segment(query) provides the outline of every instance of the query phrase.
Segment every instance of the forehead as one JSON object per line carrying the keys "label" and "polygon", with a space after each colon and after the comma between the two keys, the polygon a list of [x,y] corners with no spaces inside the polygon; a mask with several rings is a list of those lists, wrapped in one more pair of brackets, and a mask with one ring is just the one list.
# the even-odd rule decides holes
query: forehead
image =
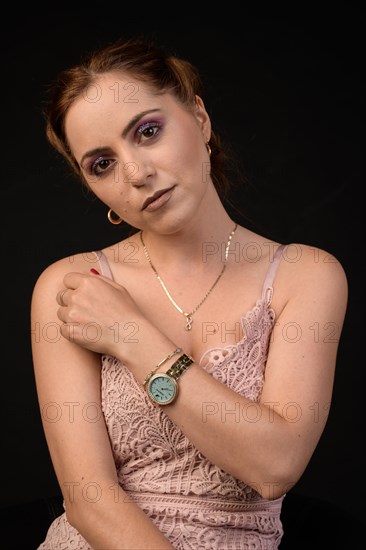
{"label": "forehead", "polygon": [[150,85],[126,73],[112,72],[98,76],[82,93],[82,99],[89,103],[98,103],[102,101],[108,102],[108,99],[114,103],[131,104],[138,103],[143,99],[156,97],[161,94]]}
{"label": "forehead", "polygon": [[115,132],[121,133],[121,125],[125,125],[134,117],[145,110],[158,109],[167,112],[178,111],[184,109],[171,93],[159,93],[150,86],[143,82],[136,79],[129,75],[117,73],[109,73],[98,77],[93,83],[89,85],[70,107],[65,118],[65,131],[72,150],[76,150],[80,141],[101,141]]}
{"label": "forehead", "polygon": [[130,76],[117,73],[111,73],[100,76],[85,88],[82,92],[75,100],[68,110],[66,117],[66,121],[73,118],[77,115],[95,116],[102,112],[115,111],[116,109],[120,112],[126,111],[127,113],[133,109],[138,110],[140,105],[155,102],[158,98],[162,100],[164,96],[169,94],[158,94],[151,86]]}

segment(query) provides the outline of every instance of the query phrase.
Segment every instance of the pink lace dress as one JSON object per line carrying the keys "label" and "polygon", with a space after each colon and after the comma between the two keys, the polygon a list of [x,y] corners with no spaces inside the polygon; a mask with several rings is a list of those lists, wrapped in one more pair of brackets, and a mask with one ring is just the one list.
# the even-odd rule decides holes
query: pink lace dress
{"label": "pink lace dress", "polygon": [[[154,407],[139,384],[127,368],[114,357],[103,355],[101,377],[102,405],[120,483],[131,499],[139,505],[170,541],[176,550],[274,550],[278,548],[283,534],[280,516],[283,497],[275,500],[265,500],[254,489],[220,469],[203,456],[160,408]],[[237,344],[206,351],[200,361],[200,365],[219,381],[254,402],[258,400],[262,389],[269,342],[275,319],[271,304],[274,277],[284,248],[282,244],[277,250],[266,275],[262,295],[253,308],[241,318],[245,336]],[[89,550],[91,545],[68,523],[65,512],[52,522],[45,540],[36,550]],[[112,276],[106,257],[97,252],[103,275]],[[221,410],[220,414],[231,414]]]}

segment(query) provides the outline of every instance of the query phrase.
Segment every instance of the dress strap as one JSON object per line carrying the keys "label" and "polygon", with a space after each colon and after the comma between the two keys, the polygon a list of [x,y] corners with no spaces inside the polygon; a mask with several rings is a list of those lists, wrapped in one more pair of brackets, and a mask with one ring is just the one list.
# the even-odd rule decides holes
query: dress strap
{"label": "dress strap", "polygon": [[266,275],[263,286],[262,296],[265,297],[269,288],[272,288],[276,273],[281,260],[283,255],[283,251],[287,245],[283,244],[280,244],[275,253],[268,269]]}
{"label": "dress strap", "polygon": [[114,280],[113,276],[108,260],[106,256],[101,249],[97,251],[93,251],[93,252],[96,256],[98,260],[102,275],[111,279],[112,280]]}

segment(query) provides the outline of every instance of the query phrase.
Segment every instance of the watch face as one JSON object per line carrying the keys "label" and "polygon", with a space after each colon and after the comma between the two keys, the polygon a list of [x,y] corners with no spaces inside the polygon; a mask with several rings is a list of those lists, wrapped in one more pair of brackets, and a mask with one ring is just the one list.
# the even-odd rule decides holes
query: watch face
{"label": "watch face", "polygon": [[176,381],[169,376],[165,374],[156,374],[149,380],[147,391],[150,398],[155,402],[161,405],[168,404],[172,402],[175,398],[177,394],[178,387]]}

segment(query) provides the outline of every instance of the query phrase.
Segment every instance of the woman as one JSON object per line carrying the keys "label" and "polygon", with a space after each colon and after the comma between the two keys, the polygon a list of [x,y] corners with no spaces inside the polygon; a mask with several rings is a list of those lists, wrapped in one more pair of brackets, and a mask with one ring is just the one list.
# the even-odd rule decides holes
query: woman
{"label": "woman", "polygon": [[[57,334],[32,345],[38,396],[49,450],[64,499],[65,513],[54,521],[39,549],[136,548],[217,549],[278,548],[283,532],[280,516],[284,494],[299,480],[314,451],[324,428],[332,392],[338,343],[344,319],[347,300],[347,283],[343,267],[326,251],[295,243],[284,246],[235,223],[222,203],[229,184],[223,166],[224,156],[205,107],[201,80],[193,65],[143,42],[132,40],[111,45],[90,56],[84,63],[61,74],[52,87],[47,113],[47,136],[92,192],[106,205],[111,223],[127,222],[137,231],[130,237],[105,249],[58,260],[41,274],[35,286],[32,301],[32,325],[57,328]],[[329,322],[336,328],[337,338],[314,340],[312,326],[326,327]]]}

